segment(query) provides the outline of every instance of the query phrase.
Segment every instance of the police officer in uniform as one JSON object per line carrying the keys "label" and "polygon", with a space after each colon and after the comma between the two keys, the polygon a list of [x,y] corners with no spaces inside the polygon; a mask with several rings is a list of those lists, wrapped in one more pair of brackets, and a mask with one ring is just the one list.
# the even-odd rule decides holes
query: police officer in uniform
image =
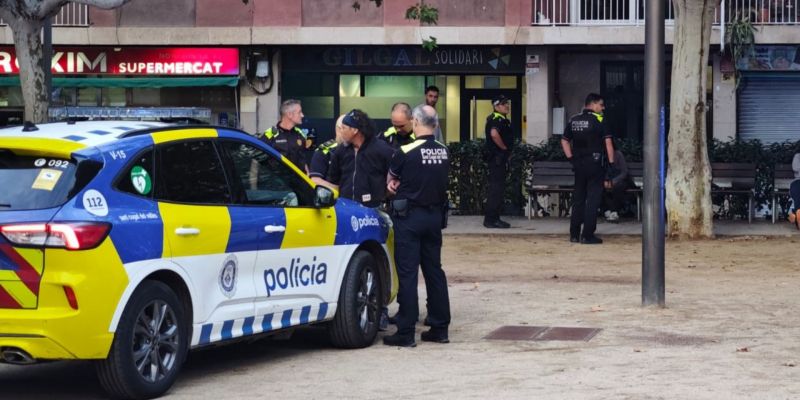
{"label": "police officer in uniform", "polygon": [[575,174],[575,185],[570,227],[570,241],[574,243],[579,242],[585,244],[599,244],[603,241],[595,235],[598,208],[601,201],[603,190],[603,183],[606,173],[603,163],[604,153],[607,157],[612,172],[614,168],[614,158],[613,137],[603,119],[604,101],[600,94],[590,93],[586,98],[583,112],[571,118],[565,129],[561,142],[562,148],[567,159],[572,163]]}
{"label": "police officer in uniform", "polygon": [[306,136],[298,126],[302,123],[303,115],[301,104],[299,100],[289,99],[281,104],[280,110],[281,118],[277,125],[266,130],[260,139],[272,147],[292,162],[301,171],[305,173],[308,171],[305,152]]}
{"label": "police officer in uniform", "polygon": [[404,145],[412,142],[416,140],[413,130],[411,121],[412,117],[412,111],[410,105],[403,102],[393,104],[391,111],[391,119],[392,127],[388,128],[380,137],[389,144],[396,150]]}
{"label": "police officer in uniform", "polygon": [[397,325],[397,333],[383,338],[385,345],[415,347],[415,327],[419,314],[417,287],[419,267],[421,267],[426,286],[428,303],[428,319],[431,329],[421,334],[421,340],[440,343],[449,343],[448,330],[450,319],[450,308],[446,277],[441,265],[442,230],[446,216],[444,212],[447,199],[449,160],[446,146],[436,141],[433,133],[438,124],[438,118],[435,109],[427,105],[420,105],[413,110],[413,124],[418,140],[404,146],[394,154],[391,162],[387,184],[389,191],[396,193],[393,203],[393,219],[395,238],[395,261],[397,266],[399,283]]}
{"label": "police officer in uniform", "polygon": [[486,159],[488,166],[488,190],[484,221],[484,226],[488,228],[509,228],[511,225],[499,218],[504,204],[505,182],[508,171],[508,162],[510,157],[513,140],[513,134],[510,121],[507,116],[510,110],[510,101],[505,95],[497,95],[492,101],[494,112],[488,116],[485,127],[486,147]]}
{"label": "police officer in uniform", "polygon": [[345,115],[341,115],[337,120],[335,124],[335,138],[325,142],[316,148],[309,164],[309,176],[314,183],[330,187],[336,186],[327,181],[329,173],[330,164],[333,152],[342,142],[342,132],[344,128],[342,121]]}

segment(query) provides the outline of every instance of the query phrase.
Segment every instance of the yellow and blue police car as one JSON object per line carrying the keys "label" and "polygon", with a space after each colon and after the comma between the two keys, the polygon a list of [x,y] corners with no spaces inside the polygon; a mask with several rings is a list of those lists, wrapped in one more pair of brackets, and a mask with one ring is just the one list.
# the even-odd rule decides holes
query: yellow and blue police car
{"label": "yellow and blue police car", "polygon": [[256,335],[264,335],[307,324],[326,323],[333,345],[346,348],[368,347],[376,338],[381,307],[396,295],[397,281],[393,263],[391,222],[386,215],[337,196],[333,190],[315,185],[277,152],[244,132],[225,128],[124,121],[84,121],[0,129],[0,277],[0,358],[5,363],[28,364],[44,360],[95,359],[100,382],[111,395],[120,398],[152,398],[164,393],[171,387],[190,349]]}

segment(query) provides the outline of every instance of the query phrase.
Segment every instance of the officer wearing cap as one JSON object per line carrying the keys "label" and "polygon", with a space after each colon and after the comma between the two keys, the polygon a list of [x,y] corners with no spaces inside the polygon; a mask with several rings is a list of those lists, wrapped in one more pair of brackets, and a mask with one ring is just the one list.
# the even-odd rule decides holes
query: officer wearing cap
{"label": "officer wearing cap", "polygon": [[484,226],[488,228],[508,228],[511,226],[506,222],[501,220],[500,216],[504,201],[505,181],[508,170],[508,162],[510,157],[513,140],[513,134],[510,121],[507,116],[510,111],[510,101],[505,95],[498,95],[491,100],[495,111],[488,116],[485,127],[486,147],[486,159],[488,166],[488,190],[484,221]]}
{"label": "officer wearing cap", "polygon": [[578,242],[586,244],[599,244],[603,241],[595,235],[598,208],[601,200],[605,170],[603,166],[603,156],[606,155],[612,170],[614,169],[614,158],[613,137],[603,117],[604,101],[600,94],[590,93],[586,98],[583,112],[572,117],[566,127],[560,143],[567,159],[572,163],[575,174],[575,181],[570,226],[570,241],[574,243]]}
{"label": "officer wearing cap", "polygon": [[319,145],[312,156],[309,166],[309,176],[313,182],[330,187],[334,187],[334,185],[327,181],[331,159],[334,151],[342,142],[342,132],[344,128],[342,121],[345,115],[341,115],[337,120],[335,124],[335,138],[325,142]]}
{"label": "officer wearing cap", "polygon": [[266,130],[260,139],[272,147],[289,160],[303,172],[307,172],[307,166],[305,152],[306,137],[302,130],[298,127],[302,122],[304,116],[300,101],[293,99],[288,99],[281,104],[280,109],[280,120],[277,125]]}
{"label": "officer wearing cap", "polygon": [[413,109],[413,127],[418,140],[401,147],[393,156],[387,180],[388,191],[396,193],[393,202],[393,219],[395,239],[395,261],[397,266],[399,285],[398,296],[399,310],[396,317],[397,333],[383,338],[385,345],[415,347],[415,327],[419,314],[417,287],[418,283],[418,271],[421,266],[426,286],[428,303],[428,320],[431,328],[420,336],[423,341],[449,343],[448,330],[450,319],[450,310],[446,276],[441,266],[442,229],[445,221],[445,206],[447,202],[449,159],[446,146],[436,141],[433,133],[438,124],[438,118],[435,109],[427,105],[420,105]]}
{"label": "officer wearing cap", "polygon": [[415,139],[411,122],[412,116],[411,108],[409,104],[402,102],[393,104],[391,111],[391,119],[392,127],[388,128],[380,137],[396,150],[406,144],[413,142]]}

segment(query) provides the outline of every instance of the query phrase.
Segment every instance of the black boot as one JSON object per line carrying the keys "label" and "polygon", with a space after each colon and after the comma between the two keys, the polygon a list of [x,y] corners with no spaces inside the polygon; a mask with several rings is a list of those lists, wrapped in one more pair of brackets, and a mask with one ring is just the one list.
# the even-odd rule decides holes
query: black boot
{"label": "black boot", "polygon": [[440,343],[449,343],[448,332],[447,328],[431,328],[430,330],[421,333],[421,341]]}
{"label": "black boot", "polygon": [[406,335],[397,333],[389,336],[384,336],[383,341],[384,345],[392,346],[407,347],[415,347],[416,345],[414,334],[410,334]]}

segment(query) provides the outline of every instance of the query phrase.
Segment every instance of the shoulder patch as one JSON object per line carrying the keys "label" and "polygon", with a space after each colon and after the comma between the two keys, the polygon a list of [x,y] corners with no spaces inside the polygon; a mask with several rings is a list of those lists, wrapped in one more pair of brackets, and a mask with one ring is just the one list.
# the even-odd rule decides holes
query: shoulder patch
{"label": "shoulder patch", "polygon": [[267,139],[271,139],[276,136],[276,132],[273,128],[272,126],[265,131],[263,136]]}
{"label": "shoulder patch", "polygon": [[424,144],[426,140],[418,140],[416,141],[403,146],[401,146],[401,151],[402,149],[403,153],[407,153]]}

